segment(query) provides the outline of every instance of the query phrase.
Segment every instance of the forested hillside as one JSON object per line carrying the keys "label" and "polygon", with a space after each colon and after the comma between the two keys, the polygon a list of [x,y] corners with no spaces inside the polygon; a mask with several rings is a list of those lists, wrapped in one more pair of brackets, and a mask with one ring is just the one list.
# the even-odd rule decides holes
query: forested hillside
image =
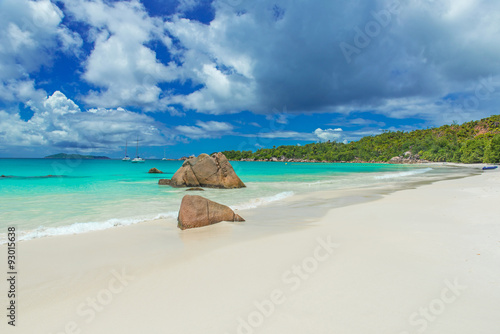
{"label": "forested hillside", "polygon": [[249,151],[227,151],[223,152],[229,160],[235,160],[247,159],[254,160],[284,160],[291,159],[315,161],[370,161],[385,162],[396,156],[403,156],[408,152],[417,159],[438,162],[489,163],[500,163],[500,114],[477,121],[468,122],[461,125],[456,124],[427,129],[408,132],[386,132],[380,135],[364,137],[358,141],[346,144],[334,142],[313,143],[302,146],[284,146],[268,149],[260,149],[255,152]]}

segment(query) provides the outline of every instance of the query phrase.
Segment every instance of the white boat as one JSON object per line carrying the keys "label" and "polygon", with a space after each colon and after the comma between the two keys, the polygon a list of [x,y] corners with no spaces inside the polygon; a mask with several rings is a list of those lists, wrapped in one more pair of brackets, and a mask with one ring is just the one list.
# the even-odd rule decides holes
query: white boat
{"label": "white boat", "polygon": [[168,159],[166,157],[166,147],[164,150],[164,158],[163,156],[162,161],[167,161]]}
{"label": "white boat", "polygon": [[128,158],[127,151],[127,140],[126,142],[125,157],[121,160],[124,161],[129,161],[131,160],[129,156]]}
{"label": "white boat", "polygon": [[134,163],[144,163],[145,161],[145,160],[139,157],[138,152],[138,140],[137,138],[136,151],[136,158],[132,159],[131,162]]}

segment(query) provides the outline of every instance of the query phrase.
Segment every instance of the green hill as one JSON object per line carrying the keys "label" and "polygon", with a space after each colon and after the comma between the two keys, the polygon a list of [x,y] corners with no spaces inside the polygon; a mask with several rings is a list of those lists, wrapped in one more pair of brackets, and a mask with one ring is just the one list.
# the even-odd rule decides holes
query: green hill
{"label": "green hill", "polygon": [[253,159],[258,160],[270,160],[274,157],[280,159],[294,159],[314,161],[345,161],[388,162],[391,158],[399,156],[403,157],[407,151],[417,159],[426,160],[434,162],[490,163],[500,163],[500,115],[496,115],[481,120],[468,122],[461,125],[455,124],[422,130],[389,132],[374,136],[368,136],[357,141],[346,144],[334,142],[313,143],[302,146],[282,146],[270,149],[260,149],[255,152],[249,151],[227,151],[223,152],[229,160]]}
{"label": "green hill", "polygon": [[44,157],[47,159],[83,159],[88,160],[99,159],[101,160],[106,159],[110,159],[109,157],[101,156],[84,155],[76,154],[70,154],[60,153],[52,155]]}

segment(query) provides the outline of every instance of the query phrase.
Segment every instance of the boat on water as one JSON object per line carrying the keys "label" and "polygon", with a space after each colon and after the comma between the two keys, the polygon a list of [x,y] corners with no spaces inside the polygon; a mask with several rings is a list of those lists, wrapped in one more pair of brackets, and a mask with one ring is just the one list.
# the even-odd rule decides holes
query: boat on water
{"label": "boat on water", "polygon": [[498,166],[486,166],[481,169],[483,170],[493,170],[498,168]]}
{"label": "boat on water", "polygon": [[128,144],[126,140],[125,156],[122,160],[123,161],[129,161],[131,160],[129,156],[128,158],[127,151],[127,144]]}
{"label": "boat on water", "polygon": [[163,156],[162,161],[167,161],[168,159],[166,157],[166,147],[164,150],[164,158]]}
{"label": "boat on water", "polygon": [[139,157],[138,152],[138,140],[137,138],[136,151],[136,158],[132,159],[131,162],[134,163],[141,163],[145,162],[145,160]]}

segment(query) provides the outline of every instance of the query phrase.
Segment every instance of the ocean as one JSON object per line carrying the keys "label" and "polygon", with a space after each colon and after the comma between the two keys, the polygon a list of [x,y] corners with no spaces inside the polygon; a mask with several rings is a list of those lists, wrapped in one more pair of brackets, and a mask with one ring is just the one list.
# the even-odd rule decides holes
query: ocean
{"label": "ocean", "polygon": [[[176,219],[182,197],[187,194],[185,189],[157,185],[160,178],[170,178],[181,165],[183,161],[148,160],[144,163],[136,164],[119,160],[14,159],[0,159],[0,182],[0,244],[5,243],[7,226],[16,226],[21,241],[49,236],[82,233],[138,223],[159,218]],[[233,167],[247,187],[233,190],[207,189],[203,192],[193,192],[238,210],[253,208],[281,201],[294,195],[320,190],[341,189],[401,185],[446,177],[464,171],[460,169],[422,165],[354,164],[328,163],[239,162],[232,162]],[[148,170],[154,167],[160,169],[164,174],[149,174]]]}

